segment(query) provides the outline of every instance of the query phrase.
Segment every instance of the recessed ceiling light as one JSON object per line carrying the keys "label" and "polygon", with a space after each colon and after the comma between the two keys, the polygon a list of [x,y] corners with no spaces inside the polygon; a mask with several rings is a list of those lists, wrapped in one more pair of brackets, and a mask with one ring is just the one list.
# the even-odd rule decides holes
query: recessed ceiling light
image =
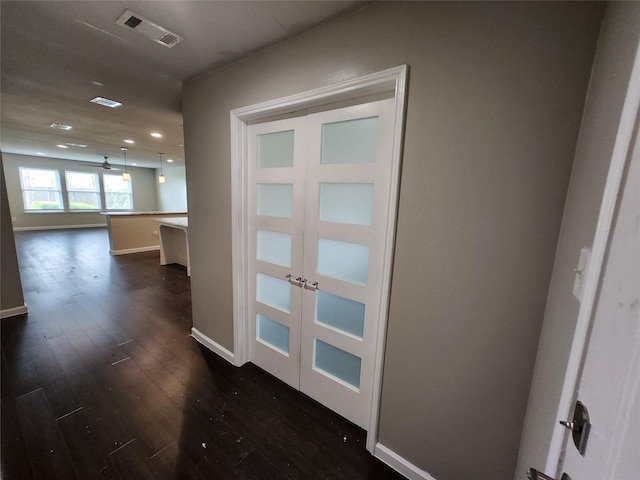
{"label": "recessed ceiling light", "polygon": [[86,144],[82,144],[72,143],[67,142],[66,145],[69,146],[82,148],[86,148],[87,146]]}
{"label": "recessed ceiling light", "polygon": [[184,147],[184,144],[181,144],[178,146],[183,147]]}
{"label": "recessed ceiling light", "polygon": [[70,125],[63,124],[54,122],[49,127],[63,130],[71,130],[73,127]]}
{"label": "recessed ceiling light", "polygon": [[149,134],[155,138],[162,138],[162,134],[161,134],[157,132],[151,132],[153,133]]}
{"label": "recessed ceiling light", "polygon": [[135,143],[134,140],[130,139],[125,139],[122,141],[128,144],[133,144]]}
{"label": "recessed ceiling light", "polygon": [[167,158],[167,162],[169,163],[173,163],[174,161],[174,160],[169,158],[168,160]]}
{"label": "recessed ceiling light", "polygon": [[96,86],[103,87],[104,85],[104,84],[98,81],[92,81],[91,83]]}
{"label": "recessed ceiling light", "polygon": [[123,103],[113,100],[102,97],[96,97],[92,99],[91,98],[90,102],[94,103],[111,108],[115,108],[121,106],[122,104]]}
{"label": "recessed ceiling light", "polygon": [[66,145],[58,144],[57,147],[64,149],[68,149],[69,147]]}

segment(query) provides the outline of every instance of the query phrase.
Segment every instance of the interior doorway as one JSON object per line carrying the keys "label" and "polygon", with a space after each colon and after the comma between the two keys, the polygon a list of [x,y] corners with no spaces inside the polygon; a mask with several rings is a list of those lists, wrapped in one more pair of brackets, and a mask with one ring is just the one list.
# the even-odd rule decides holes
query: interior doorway
{"label": "interior doorway", "polygon": [[393,251],[407,69],[406,65],[322,89],[232,111],[234,319],[234,362],[239,365],[252,361],[356,423],[368,432],[367,449],[372,452],[376,443],[382,364]]}

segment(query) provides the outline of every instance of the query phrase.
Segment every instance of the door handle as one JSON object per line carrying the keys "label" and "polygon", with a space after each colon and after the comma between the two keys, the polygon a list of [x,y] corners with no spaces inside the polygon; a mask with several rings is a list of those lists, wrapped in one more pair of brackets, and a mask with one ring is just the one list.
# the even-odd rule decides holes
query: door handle
{"label": "door handle", "polygon": [[572,432],[572,438],[575,445],[581,455],[584,456],[588,437],[591,425],[590,422],[588,412],[585,405],[581,402],[577,400],[574,410],[573,419],[570,421],[559,421],[560,424]]}
{"label": "door handle", "polygon": [[[555,480],[554,478],[544,474],[540,472],[533,468],[530,468],[527,474],[527,478],[530,480]],[[562,480],[571,480],[571,478],[568,474],[564,473],[563,473],[561,478],[559,479]]]}
{"label": "door handle", "polygon": [[285,277],[287,278],[289,283],[295,286],[302,287],[304,282],[304,281],[301,277],[297,277],[294,279],[293,279],[291,274],[289,274]]}
{"label": "door handle", "polygon": [[308,290],[315,291],[318,289],[318,283],[317,281],[310,284],[308,280],[306,279],[303,280],[304,288]]}

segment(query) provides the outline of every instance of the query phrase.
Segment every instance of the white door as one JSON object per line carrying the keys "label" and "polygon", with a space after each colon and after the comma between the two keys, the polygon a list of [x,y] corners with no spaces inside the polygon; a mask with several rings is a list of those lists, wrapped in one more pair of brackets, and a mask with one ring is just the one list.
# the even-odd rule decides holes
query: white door
{"label": "white door", "polygon": [[576,398],[586,406],[591,424],[583,457],[575,447],[568,430],[566,437],[559,471],[565,472],[574,480],[636,480],[640,478],[640,145],[637,136],[621,193],[609,240],[608,253],[603,267],[600,286],[595,307],[592,327],[585,354],[582,373],[576,391]]}
{"label": "white door", "polygon": [[249,127],[249,211],[247,215],[249,240],[248,285],[250,303],[249,354],[252,362],[364,428],[368,427],[371,413],[375,358],[379,322],[386,313],[387,293],[383,287],[385,259],[392,248],[388,241],[389,216],[396,203],[391,193],[393,120],[394,103],[392,99],[373,102]]}

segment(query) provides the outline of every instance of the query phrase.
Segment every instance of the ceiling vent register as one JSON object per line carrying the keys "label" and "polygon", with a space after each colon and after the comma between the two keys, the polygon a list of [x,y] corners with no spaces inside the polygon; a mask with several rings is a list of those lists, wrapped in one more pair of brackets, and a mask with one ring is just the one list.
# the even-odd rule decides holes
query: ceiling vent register
{"label": "ceiling vent register", "polygon": [[171,48],[183,41],[184,38],[146,19],[140,15],[128,9],[116,20],[117,24],[125,28],[134,30],[137,33],[147,38],[168,48]]}

